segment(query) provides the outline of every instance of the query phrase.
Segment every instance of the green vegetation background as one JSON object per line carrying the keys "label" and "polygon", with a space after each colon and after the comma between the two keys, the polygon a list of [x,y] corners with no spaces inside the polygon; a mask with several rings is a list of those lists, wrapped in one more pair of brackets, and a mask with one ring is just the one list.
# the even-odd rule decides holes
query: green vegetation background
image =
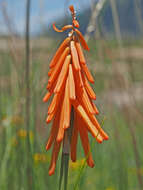
{"label": "green vegetation background", "polygon": [[[98,117],[100,122],[104,121],[103,127],[110,137],[108,141],[99,144],[92,138],[90,137],[93,157],[95,161],[95,167],[92,169],[85,166],[81,172],[84,162],[84,154],[80,142],[78,146],[78,159],[76,164],[70,163],[69,177],[68,184],[68,189],[84,190],[88,188],[91,190],[140,190],[138,172],[143,179],[143,156],[142,151],[143,143],[142,139],[143,129],[143,110],[142,112],[143,101],[135,102],[129,100],[125,106],[119,103],[123,101],[122,92],[127,92],[124,85],[125,81],[129,83],[129,88],[133,88],[136,92],[136,84],[143,83],[142,66],[143,57],[137,57],[133,54],[121,58],[119,50],[116,40],[104,41],[101,39],[96,41],[92,39],[88,42],[91,50],[89,53],[85,52],[88,65],[95,79],[95,83],[93,87],[97,95],[97,103],[100,113]],[[46,86],[48,78],[47,74],[49,69],[49,62],[57,47],[61,40],[57,38],[57,41],[48,38],[46,47],[38,47],[32,46],[31,51],[30,80],[31,97],[30,102],[30,138],[32,153],[31,157],[27,157],[27,132],[25,126],[25,94],[24,67],[25,61],[23,48],[15,49],[15,54],[9,49],[0,51],[0,190],[27,190],[27,170],[26,172],[27,160],[31,165],[32,178],[28,179],[32,185],[34,190],[57,189],[58,185],[60,162],[60,155],[57,165],[55,175],[51,177],[48,176],[48,169],[51,155],[51,151],[46,153],[45,149],[45,145],[49,135],[50,125],[47,126],[45,122],[48,104],[43,103],[42,99],[46,91]],[[124,42],[124,52],[142,50],[143,46],[141,41],[132,42]],[[126,70],[119,75],[114,65],[118,65],[118,71],[122,70],[127,67],[131,70]],[[118,95],[114,102],[114,92]]]}

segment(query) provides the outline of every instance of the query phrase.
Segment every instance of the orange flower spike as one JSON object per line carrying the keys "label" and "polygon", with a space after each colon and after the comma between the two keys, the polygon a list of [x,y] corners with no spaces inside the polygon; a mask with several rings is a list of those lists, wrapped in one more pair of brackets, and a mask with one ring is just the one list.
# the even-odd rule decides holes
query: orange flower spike
{"label": "orange flower spike", "polygon": [[51,147],[56,137],[58,130],[58,125],[60,113],[60,109],[59,109],[56,114],[52,125],[49,138],[46,146],[46,150],[48,151]]}
{"label": "orange flower spike", "polygon": [[79,131],[82,144],[83,148],[84,148],[84,152],[87,160],[87,164],[92,168],[94,167],[94,162],[92,158],[92,156],[90,150],[89,140],[88,136],[88,132],[85,126],[85,124],[82,119],[83,118],[78,117],[78,127]]}
{"label": "orange flower spike", "polygon": [[68,72],[69,65],[71,61],[71,55],[68,55],[66,58],[63,66],[59,76],[58,79],[57,83],[54,90],[54,93],[58,93],[60,90],[67,76]]}
{"label": "orange flower spike", "polygon": [[69,91],[69,95],[71,100],[74,100],[76,98],[75,91],[75,83],[73,73],[72,66],[73,65],[69,64],[69,88],[70,86]]}
{"label": "orange flower spike", "polygon": [[53,23],[53,29],[58,32],[62,32],[70,29],[69,33],[69,37],[65,39],[56,52],[50,64],[50,70],[48,73],[49,79],[47,87],[48,92],[43,99],[44,102],[48,101],[52,94],[54,93],[54,95],[50,105],[48,109],[48,114],[46,122],[48,123],[53,120],[52,126],[46,147],[48,151],[54,143],[49,171],[49,175],[52,175],[54,173],[58,156],[60,149],[62,141],[64,142],[63,151],[67,141],[64,139],[66,135],[68,135],[67,130],[70,126],[71,112],[71,106],[74,111],[74,119],[73,128],[71,136],[71,143],[70,147],[71,159],[72,161],[76,161],[76,154],[77,148],[78,134],[80,134],[80,137],[86,158],[87,158],[87,163],[90,167],[94,167],[94,162],[91,155],[88,134],[89,131],[95,139],[100,143],[104,140],[108,140],[108,136],[101,127],[96,118],[94,114],[98,114],[99,112],[96,106],[92,101],[96,99],[96,95],[93,90],[89,83],[89,82],[94,83],[94,79],[91,74],[87,67],[86,62],[82,49],[82,47],[86,50],[90,50],[81,32],[77,28],[79,27],[79,23],[76,19],[76,13],[73,6],[72,4],[69,8],[72,14],[72,25],[67,25],[59,29]]}
{"label": "orange flower spike", "polygon": [[78,53],[79,59],[81,64],[86,64],[85,58],[80,44],[77,38],[76,37],[75,45]]}
{"label": "orange flower spike", "polygon": [[82,46],[83,46],[84,49],[89,51],[89,48],[82,34],[79,30],[75,28],[75,32],[76,32],[78,36]]}
{"label": "orange flower spike", "polygon": [[76,160],[76,153],[77,149],[78,135],[78,131],[77,120],[78,118],[77,113],[78,112],[74,111],[74,119],[73,130],[71,140],[71,159],[74,163]]}
{"label": "orange flower spike", "polygon": [[83,119],[86,124],[86,125],[88,129],[91,133],[96,139],[99,143],[102,143],[103,139],[100,135],[98,135],[99,132],[98,131],[95,127],[94,125],[87,114],[84,109],[79,103],[77,100],[73,100],[75,101],[72,101],[72,104],[78,113]]}
{"label": "orange flower spike", "polygon": [[49,170],[49,174],[50,176],[54,174],[56,166],[56,164],[58,156],[60,149],[61,143],[55,141],[55,143],[53,149],[51,162]]}
{"label": "orange flower spike", "polygon": [[70,52],[70,50],[68,46],[64,51],[59,60],[54,69],[53,74],[52,72],[51,76],[48,81],[50,87],[50,83],[51,84],[58,78],[60,70],[63,64],[66,57]]}
{"label": "orange flower spike", "polygon": [[75,47],[75,43],[76,42],[72,41],[70,43],[71,52],[73,65],[76,71],[82,70],[81,69],[79,63],[79,61],[77,51]]}
{"label": "orange flower spike", "polygon": [[50,68],[51,68],[56,65],[56,64],[60,57],[65,48],[66,48],[71,40],[71,37],[67,37],[60,46],[54,56],[51,62],[50,63]]}

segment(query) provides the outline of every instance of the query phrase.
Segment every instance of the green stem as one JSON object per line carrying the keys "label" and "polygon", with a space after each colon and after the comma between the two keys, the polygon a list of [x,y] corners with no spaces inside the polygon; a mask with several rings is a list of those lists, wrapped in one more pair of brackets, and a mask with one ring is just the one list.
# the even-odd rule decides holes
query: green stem
{"label": "green stem", "polygon": [[70,126],[65,132],[63,143],[63,148],[61,162],[60,176],[59,183],[59,190],[61,190],[63,178],[64,176],[64,190],[67,190],[68,178],[68,173],[69,163],[70,147],[71,140],[72,134],[73,125],[74,117],[74,111],[73,106],[71,112],[71,117]]}
{"label": "green stem", "polygon": [[32,177],[33,179],[32,170],[33,169],[32,166],[33,162],[32,161],[32,154],[30,141],[30,137],[29,133],[30,129],[30,12],[31,0],[27,0],[26,5],[26,25],[25,42],[25,49],[26,53],[25,57],[26,61],[25,66],[25,75],[26,93],[26,106],[25,110],[26,112],[25,119],[25,123],[27,131],[27,189],[29,190],[33,189],[33,184]]}

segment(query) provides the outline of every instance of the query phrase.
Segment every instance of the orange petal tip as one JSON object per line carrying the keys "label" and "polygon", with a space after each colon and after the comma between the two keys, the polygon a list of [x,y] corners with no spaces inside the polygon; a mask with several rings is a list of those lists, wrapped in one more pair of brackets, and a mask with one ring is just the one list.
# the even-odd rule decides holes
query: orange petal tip
{"label": "orange petal tip", "polygon": [[49,90],[50,84],[48,84],[46,88],[48,90]]}
{"label": "orange petal tip", "polygon": [[76,99],[76,96],[73,96],[71,97],[70,98],[71,101]]}
{"label": "orange petal tip", "polygon": [[76,28],[79,28],[79,24],[77,20],[73,20],[73,23]]}
{"label": "orange petal tip", "polygon": [[44,102],[45,102],[45,97],[41,100]]}
{"label": "orange petal tip", "polygon": [[94,114],[99,115],[99,111],[95,111],[97,112]]}
{"label": "orange petal tip", "polygon": [[57,28],[54,22],[53,24],[53,29],[57,32],[63,32],[63,31]]}
{"label": "orange petal tip", "polygon": [[49,171],[49,176],[53,175],[54,173],[54,171],[52,170]]}
{"label": "orange petal tip", "polygon": [[71,5],[70,4],[69,9],[73,14],[74,12],[74,7],[75,6]]}
{"label": "orange petal tip", "polygon": [[87,164],[92,168],[93,168],[95,164],[93,163],[95,162],[91,161]]}
{"label": "orange petal tip", "polygon": [[104,139],[104,140],[108,140],[109,138],[107,135]]}
{"label": "orange petal tip", "polygon": [[46,145],[46,151],[48,151],[50,149],[48,145]]}
{"label": "orange petal tip", "polygon": [[51,120],[49,117],[46,119],[46,123],[49,124]]}
{"label": "orange petal tip", "polygon": [[95,96],[91,99],[96,100],[96,96]]}
{"label": "orange petal tip", "polygon": [[46,146],[46,151],[48,151],[48,148]]}
{"label": "orange petal tip", "polygon": [[57,137],[56,141],[59,143],[64,139],[60,137]]}
{"label": "orange petal tip", "polygon": [[51,122],[48,120],[46,120],[46,123],[49,124]]}
{"label": "orange petal tip", "polygon": [[101,144],[103,141],[103,140],[96,139],[97,141],[97,142]]}

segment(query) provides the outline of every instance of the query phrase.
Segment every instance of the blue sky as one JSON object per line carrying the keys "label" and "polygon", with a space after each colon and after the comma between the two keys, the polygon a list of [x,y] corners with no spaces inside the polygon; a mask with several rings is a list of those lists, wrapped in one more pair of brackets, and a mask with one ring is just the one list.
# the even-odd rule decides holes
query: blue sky
{"label": "blue sky", "polygon": [[[72,4],[74,5],[77,12],[81,11],[86,7],[90,5],[91,0],[31,0],[31,32],[34,33],[40,30],[41,27],[43,26],[47,27],[49,23],[50,23],[60,16],[65,15],[65,8]],[[2,15],[2,4],[1,4],[3,1],[5,5],[14,30],[22,34],[25,30],[25,10],[26,0],[0,0],[0,28],[0,32],[5,33],[8,31]]]}

